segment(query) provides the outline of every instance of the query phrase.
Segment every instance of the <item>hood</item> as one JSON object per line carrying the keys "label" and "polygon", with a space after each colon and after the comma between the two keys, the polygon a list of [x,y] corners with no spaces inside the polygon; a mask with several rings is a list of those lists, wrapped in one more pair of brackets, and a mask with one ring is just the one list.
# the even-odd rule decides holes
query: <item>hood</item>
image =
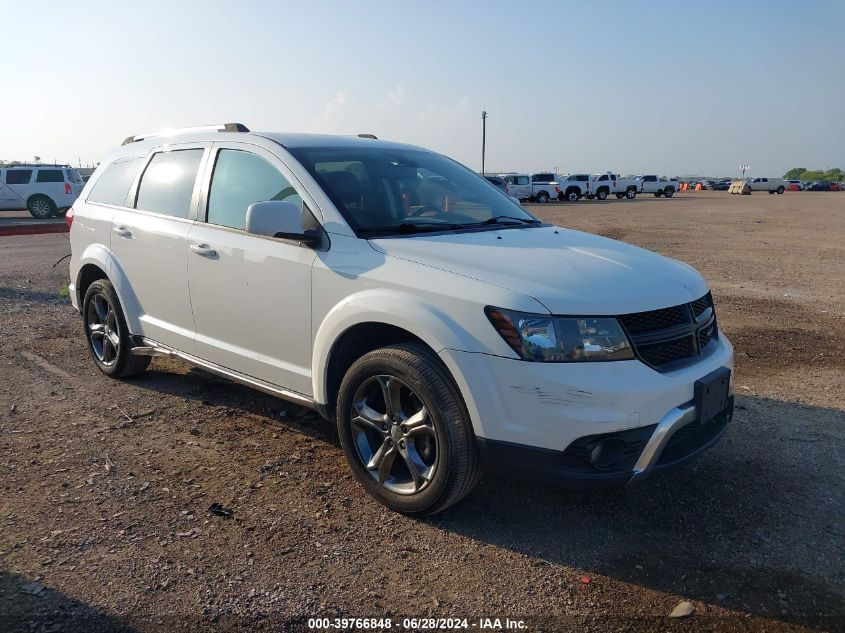
{"label": "hood", "polygon": [[374,239],[369,241],[374,248],[388,256],[400,258],[451,272],[528,295],[539,301],[553,314],[588,315],[613,315],[668,307],[700,298],[709,290],[702,276],[689,265],[628,244],[582,232],[550,226],[506,230]]}

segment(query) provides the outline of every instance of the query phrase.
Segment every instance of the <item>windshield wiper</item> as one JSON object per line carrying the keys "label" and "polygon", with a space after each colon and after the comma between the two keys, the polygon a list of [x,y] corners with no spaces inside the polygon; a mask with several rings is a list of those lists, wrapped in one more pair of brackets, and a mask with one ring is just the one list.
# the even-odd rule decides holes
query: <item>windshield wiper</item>
{"label": "windshield wiper", "polygon": [[521,224],[540,224],[542,221],[535,219],[522,218],[506,215],[501,215],[493,217],[476,224],[481,225],[508,224],[520,223]]}
{"label": "windshield wiper", "polygon": [[364,227],[357,229],[358,233],[366,234],[381,233],[389,233],[393,232],[403,234],[444,231],[453,230],[462,226],[462,225],[451,223],[427,223],[423,224],[419,223],[402,223],[397,225],[393,225],[369,227]]}

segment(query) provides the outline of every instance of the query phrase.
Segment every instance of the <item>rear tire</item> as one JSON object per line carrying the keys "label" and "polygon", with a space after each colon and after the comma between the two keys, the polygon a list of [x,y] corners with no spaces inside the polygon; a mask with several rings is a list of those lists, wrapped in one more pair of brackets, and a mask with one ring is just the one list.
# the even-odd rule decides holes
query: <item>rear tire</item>
{"label": "rear tire", "polygon": [[536,197],[536,202],[541,204],[545,204],[548,203],[549,199],[549,194],[544,191],[539,192]]}
{"label": "rear tire", "polygon": [[152,359],[148,356],[137,356],[131,353],[132,341],[117,295],[111,282],[105,279],[93,281],[86,291],[81,310],[85,334],[89,349],[96,364],[102,373],[113,378],[125,378],[138,374],[146,369]]}
{"label": "rear tire", "polygon": [[667,188],[663,191],[663,195],[667,198],[671,198],[674,194],[674,189],[670,187],[668,188]]}
{"label": "rear tire", "polygon": [[626,194],[617,193],[615,195],[617,199],[621,199],[626,196],[624,195]]}
{"label": "rear tire", "polygon": [[782,195],[783,194],[785,189],[784,188],[783,186],[779,186],[776,191],[776,192],[778,195]]}
{"label": "rear tire", "polygon": [[337,405],[337,422],[341,443],[353,473],[365,490],[378,501],[390,509],[411,516],[425,516],[441,511],[465,497],[480,480],[482,472],[474,435],[462,398],[450,375],[436,356],[421,345],[409,343],[377,349],[361,357],[348,370],[341,383]]}
{"label": "rear tire", "polygon": [[608,195],[608,191],[604,189],[600,189],[596,194],[596,198],[601,201],[607,200],[606,199]]}
{"label": "rear tire", "polygon": [[47,196],[41,194],[37,194],[30,197],[27,202],[27,208],[31,215],[38,219],[46,219],[55,215],[56,211],[55,203]]}

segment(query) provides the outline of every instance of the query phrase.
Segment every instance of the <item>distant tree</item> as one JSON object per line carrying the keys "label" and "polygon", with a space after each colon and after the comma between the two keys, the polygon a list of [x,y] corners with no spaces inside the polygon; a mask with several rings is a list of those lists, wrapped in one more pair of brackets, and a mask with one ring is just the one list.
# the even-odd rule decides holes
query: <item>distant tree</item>
{"label": "distant tree", "polygon": [[799,179],[801,174],[808,170],[804,167],[796,167],[787,171],[783,176],[784,179],[791,180]]}
{"label": "distant tree", "polygon": [[843,170],[839,168],[832,168],[834,169],[827,170],[824,175],[824,179],[831,181],[838,182],[843,180]]}
{"label": "distant tree", "polygon": [[825,172],[821,170],[806,170],[799,175],[800,180],[806,181],[821,180],[825,178]]}

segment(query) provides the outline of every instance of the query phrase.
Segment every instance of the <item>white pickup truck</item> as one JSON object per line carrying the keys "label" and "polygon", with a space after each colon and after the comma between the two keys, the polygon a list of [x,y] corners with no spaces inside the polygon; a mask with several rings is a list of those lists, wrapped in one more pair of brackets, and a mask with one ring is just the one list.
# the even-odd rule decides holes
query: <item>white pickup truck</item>
{"label": "white pickup truck", "polygon": [[783,194],[787,187],[787,183],[783,179],[759,177],[751,179],[748,183],[752,191],[767,191],[771,194]]}
{"label": "white pickup truck", "polygon": [[532,202],[545,203],[552,199],[558,198],[560,190],[554,174],[550,173],[538,173],[533,175],[512,173],[498,174],[508,184],[508,194],[520,200],[527,200]]}
{"label": "white pickup truck", "polygon": [[603,201],[608,195],[614,194],[618,200],[624,197],[633,200],[636,196],[639,183],[635,179],[627,178],[623,178],[618,174],[607,172],[603,174],[594,174],[592,177],[592,188],[596,198]]}
{"label": "white pickup truck", "polygon": [[592,197],[595,190],[593,187],[593,177],[588,174],[567,174],[559,177],[559,199],[571,202],[575,202],[582,197]]}
{"label": "white pickup truck", "polygon": [[679,182],[675,179],[662,178],[655,175],[641,175],[635,178],[639,183],[639,193],[652,193],[657,197],[664,196],[670,199],[679,188]]}

